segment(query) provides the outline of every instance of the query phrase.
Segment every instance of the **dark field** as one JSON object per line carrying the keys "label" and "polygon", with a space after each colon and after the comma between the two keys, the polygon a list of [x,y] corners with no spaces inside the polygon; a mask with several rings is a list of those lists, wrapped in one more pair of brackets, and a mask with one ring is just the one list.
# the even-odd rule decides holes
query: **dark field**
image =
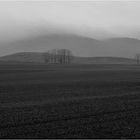
{"label": "dark field", "polygon": [[48,65],[27,63],[7,63],[1,62],[0,65],[0,138],[140,138],[140,66],[132,65]]}

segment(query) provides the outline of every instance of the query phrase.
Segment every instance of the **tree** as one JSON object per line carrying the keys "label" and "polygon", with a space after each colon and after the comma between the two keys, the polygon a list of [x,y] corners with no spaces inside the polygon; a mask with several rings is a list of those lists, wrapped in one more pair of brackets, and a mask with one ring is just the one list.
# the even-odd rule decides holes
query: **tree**
{"label": "tree", "polygon": [[70,64],[72,60],[72,56],[73,56],[71,51],[69,50],[67,50],[67,63]]}
{"label": "tree", "polygon": [[60,60],[61,64],[65,64],[66,62],[66,50],[64,49],[60,49],[59,51],[59,55],[61,59],[60,58],[61,62]]}
{"label": "tree", "polygon": [[45,63],[49,63],[50,59],[50,52],[49,51],[44,53],[43,54],[43,58]]}
{"label": "tree", "polygon": [[73,56],[71,51],[67,49],[61,49],[57,51],[59,52],[58,53],[60,58],[60,63],[63,64],[70,64],[72,59],[72,55]]}
{"label": "tree", "polygon": [[139,66],[140,63],[140,54],[136,54],[135,56],[136,62]]}
{"label": "tree", "polygon": [[72,52],[70,50],[66,49],[54,49],[45,53],[44,54],[44,59],[45,63],[53,63],[66,64],[70,64],[72,59]]}
{"label": "tree", "polygon": [[55,63],[57,63],[57,49],[53,49],[52,51],[53,61]]}

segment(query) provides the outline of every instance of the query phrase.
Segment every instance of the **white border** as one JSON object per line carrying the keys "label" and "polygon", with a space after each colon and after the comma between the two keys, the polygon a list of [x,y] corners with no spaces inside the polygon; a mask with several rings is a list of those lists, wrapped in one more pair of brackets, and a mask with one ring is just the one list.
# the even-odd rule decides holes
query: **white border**
{"label": "white border", "polygon": [[19,2],[17,1],[26,2],[24,1],[29,2],[60,2],[58,1],[62,2],[61,1],[65,2],[69,2],[73,1],[78,2],[82,1],[86,2],[91,1],[89,2],[93,1],[97,1],[95,2],[101,1],[99,2],[103,1],[107,1],[106,2],[112,1],[116,2],[117,1],[122,2],[120,1],[125,2],[123,1],[130,2],[134,2],[138,1],[136,2],[140,1],[140,0],[0,0],[2,2],[6,2],[4,1],[11,2]]}

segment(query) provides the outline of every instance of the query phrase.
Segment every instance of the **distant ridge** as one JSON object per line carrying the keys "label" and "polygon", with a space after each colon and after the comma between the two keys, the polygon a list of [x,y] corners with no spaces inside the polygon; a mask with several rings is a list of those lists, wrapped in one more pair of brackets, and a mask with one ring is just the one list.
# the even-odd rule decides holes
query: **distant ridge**
{"label": "distant ridge", "polygon": [[135,60],[130,58],[116,57],[77,57],[74,59],[74,63],[79,63],[80,64],[84,63],[85,64],[136,64]]}
{"label": "distant ridge", "polygon": [[62,48],[71,50],[75,56],[88,57],[96,57],[100,56],[109,57],[107,56],[115,57],[119,57],[132,58],[138,53],[140,53],[140,41],[139,39],[123,37],[119,38],[113,38],[101,40],[93,39],[95,38],[86,37],[70,34],[54,34],[52,35],[39,35],[34,37],[30,37],[10,42],[0,42],[0,45],[2,48],[0,52],[0,56],[7,55],[10,53],[27,52],[33,52],[31,51],[38,52],[44,52],[48,50],[57,49],[62,49]]}
{"label": "distant ridge", "polygon": [[43,53],[37,52],[19,52],[21,53],[16,53],[9,55],[5,55],[7,56],[0,57],[0,61],[9,61],[24,62],[38,62],[43,63],[44,62],[43,57]]}
{"label": "distant ridge", "polygon": [[[136,61],[135,60],[130,58],[116,57],[79,57],[75,56],[72,61],[72,63],[79,64],[136,64]],[[19,52],[21,53],[17,53],[0,57],[0,61],[4,61],[7,62],[5,61],[16,62],[27,62],[46,63],[44,62],[43,53],[39,52]]]}

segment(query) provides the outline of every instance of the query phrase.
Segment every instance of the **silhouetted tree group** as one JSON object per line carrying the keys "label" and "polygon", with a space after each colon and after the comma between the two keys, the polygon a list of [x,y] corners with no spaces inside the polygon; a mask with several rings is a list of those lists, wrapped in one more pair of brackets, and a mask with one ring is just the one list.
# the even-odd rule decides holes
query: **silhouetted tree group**
{"label": "silhouetted tree group", "polygon": [[49,51],[45,53],[44,54],[44,59],[45,63],[49,63],[47,64],[51,63],[66,64],[70,64],[72,59],[72,52],[70,50],[66,49],[54,49]]}

